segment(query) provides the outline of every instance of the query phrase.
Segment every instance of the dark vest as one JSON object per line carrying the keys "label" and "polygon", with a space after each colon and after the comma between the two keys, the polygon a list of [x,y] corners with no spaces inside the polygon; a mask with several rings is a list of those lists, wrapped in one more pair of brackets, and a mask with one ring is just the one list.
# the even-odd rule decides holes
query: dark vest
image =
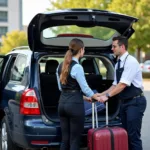
{"label": "dark vest", "polygon": [[[81,89],[77,81],[75,81],[77,80],[72,78],[70,73],[72,69],[72,68],[76,63],[77,65],[77,62],[73,60],[72,61],[70,65],[69,70],[69,71],[67,79],[67,84],[65,85],[61,84],[62,91],[63,90],[81,90]],[[63,63],[61,63],[58,69],[58,73],[60,77],[62,66]]]}
{"label": "dark vest", "polygon": [[[142,90],[141,89],[136,87],[131,83],[131,86],[128,87],[128,86],[119,94],[118,94],[120,99],[124,100],[128,99],[132,98],[131,99],[136,96],[142,93]],[[118,84],[121,78],[122,74],[124,70],[124,66],[127,58],[129,55],[125,58],[125,60],[124,64],[122,68],[117,68],[116,70],[116,74],[117,84]]]}

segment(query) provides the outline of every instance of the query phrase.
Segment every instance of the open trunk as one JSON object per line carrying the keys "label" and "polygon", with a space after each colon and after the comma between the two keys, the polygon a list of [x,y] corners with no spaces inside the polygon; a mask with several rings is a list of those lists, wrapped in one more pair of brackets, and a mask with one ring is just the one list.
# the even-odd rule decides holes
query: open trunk
{"label": "open trunk", "polygon": [[[46,115],[50,120],[59,121],[58,113],[57,108],[58,110],[58,103],[60,95],[60,91],[59,91],[57,82],[56,73],[56,69],[59,63],[55,63],[60,59],[61,59],[62,62],[62,58],[55,58],[50,57],[52,58],[47,58],[46,63],[40,63],[40,69],[41,69],[40,73],[41,93],[44,110]],[[109,88],[112,84],[113,80],[113,76],[114,72],[112,71],[113,67],[113,65],[104,57],[102,56],[98,58],[90,57],[86,57],[80,60],[80,62],[84,69],[85,75],[90,88],[94,90],[96,90],[100,93]],[[108,104],[109,106],[109,119],[111,120],[117,117],[119,109],[120,104],[119,101],[116,96],[110,99]],[[91,68],[90,70],[91,63],[86,66],[84,66],[87,63],[82,63],[86,60],[87,62],[91,61],[99,64],[99,61],[103,62],[103,66],[104,64],[106,66],[106,70],[105,73],[98,74],[98,72],[95,76],[95,74],[90,72]],[[98,118],[99,116],[99,121],[104,121],[105,119],[105,110],[100,112],[99,111]],[[91,120],[91,115],[89,115],[85,117],[85,120],[90,122]],[[103,69],[101,63],[100,69]],[[98,65],[92,65],[99,67]]]}
{"label": "open trunk", "polygon": [[[112,40],[114,36],[122,35],[128,38],[134,33],[134,29],[132,27],[133,23],[137,22],[138,19],[130,16],[102,10],[90,9],[66,9],[64,10],[60,10],[42,13],[37,14],[31,21],[28,27],[28,41],[30,49],[33,51],[33,56],[35,52],[46,52],[52,55],[53,54],[57,55],[65,53],[72,38],[77,38],[81,39],[84,43],[85,49],[85,53],[89,55],[94,63],[94,67],[95,73],[87,72],[84,70],[89,85],[94,91],[95,89],[99,92],[102,92],[111,86],[113,79],[114,72],[114,68],[113,63],[111,57],[105,60],[105,57],[101,57],[101,55],[110,55],[112,52],[111,48]],[[57,110],[60,93],[57,83],[56,76],[56,69],[57,65],[56,61],[50,62],[47,58],[46,64],[45,71],[40,73],[41,93],[44,110],[48,118],[58,120]],[[117,97],[114,97],[109,100],[109,112],[110,120],[117,116],[119,108],[119,103]],[[99,120],[104,120],[105,113],[103,112],[99,114]],[[103,75],[100,71],[103,66],[105,67]],[[93,68],[89,69],[90,67],[86,65],[86,69],[93,70]],[[87,116],[86,119],[87,120],[92,116]],[[95,60],[96,56],[99,60]],[[59,58],[53,60],[59,60]],[[88,64],[91,65],[91,63]]]}

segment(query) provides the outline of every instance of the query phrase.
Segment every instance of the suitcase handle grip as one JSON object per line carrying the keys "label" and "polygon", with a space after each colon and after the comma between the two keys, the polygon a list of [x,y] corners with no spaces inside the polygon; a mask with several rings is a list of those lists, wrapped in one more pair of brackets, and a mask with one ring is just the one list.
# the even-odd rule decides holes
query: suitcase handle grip
{"label": "suitcase handle grip", "polygon": [[92,102],[97,102],[97,100],[93,99],[92,98]]}

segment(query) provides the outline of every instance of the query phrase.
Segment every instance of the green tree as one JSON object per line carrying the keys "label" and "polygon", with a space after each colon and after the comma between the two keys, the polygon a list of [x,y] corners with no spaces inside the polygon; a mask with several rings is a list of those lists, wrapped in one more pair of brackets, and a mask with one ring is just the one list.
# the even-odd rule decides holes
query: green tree
{"label": "green tree", "polygon": [[105,10],[110,2],[112,0],[82,0],[84,1],[80,0],[59,0],[53,1],[55,0],[49,0],[51,4],[51,6],[50,10],[59,9],[79,8],[91,8]]}
{"label": "green tree", "polygon": [[27,46],[28,44],[27,40],[27,36],[25,32],[23,31],[11,31],[13,32],[9,32],[5,35],[7,36],[2,36],[2,40],[1,53],[4,54],[8,53],[9,52],[14,48],[20,46]]}
{"label": "green tree", "polygon": [[129,41],[129,49],[132,51],[138,50],[137,51],[138,60],[140,60],[140,52],[141,50],[146,51],[148,51],[150,47],[150,39],[149,41],[150,33],[150,1],[148,0],[113,0],[113,2],[109,4],[108,9],[108,10],[117,12],[125,14],[139,18],[139,21],[133,25],[134,30],[135,28],[135,32],[132,36]]}

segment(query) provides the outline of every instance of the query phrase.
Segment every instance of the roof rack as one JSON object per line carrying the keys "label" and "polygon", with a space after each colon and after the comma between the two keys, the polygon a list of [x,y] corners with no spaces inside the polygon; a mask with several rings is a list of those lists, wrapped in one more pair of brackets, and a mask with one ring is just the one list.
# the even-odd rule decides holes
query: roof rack
{"label": "roof rack", "polygon": [[19,46],[21,47],[17,47],[13,49],[12,50],[12,51],[19,50],[30,50],[29,47],[30,46]]}

